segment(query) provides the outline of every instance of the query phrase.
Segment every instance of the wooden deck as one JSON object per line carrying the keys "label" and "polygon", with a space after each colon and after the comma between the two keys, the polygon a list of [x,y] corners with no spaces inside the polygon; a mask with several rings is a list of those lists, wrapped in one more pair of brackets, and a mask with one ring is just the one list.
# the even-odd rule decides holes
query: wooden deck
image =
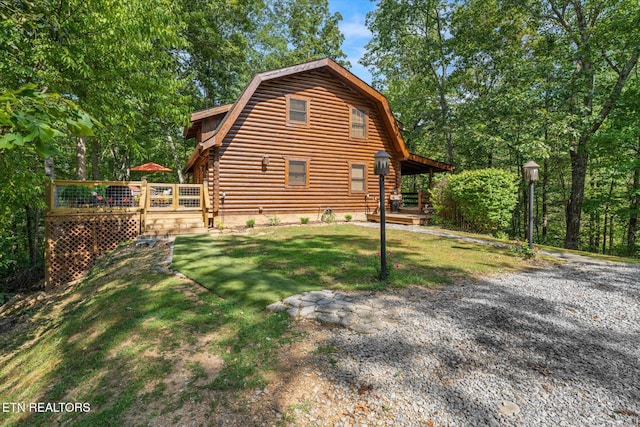
{"label": "wooden deck", "polygon": [[45,219],[45,287],[50,288],[77,279],[90,269],[97,257],[113,249],[122,242],[133,240],[140,236],[164,237],[178,234],[203,233],[208,231],[210,205],[206,187],[198,184],[181,184],[149,183],[145,181],[53,181],[46,188],[47,209]]}

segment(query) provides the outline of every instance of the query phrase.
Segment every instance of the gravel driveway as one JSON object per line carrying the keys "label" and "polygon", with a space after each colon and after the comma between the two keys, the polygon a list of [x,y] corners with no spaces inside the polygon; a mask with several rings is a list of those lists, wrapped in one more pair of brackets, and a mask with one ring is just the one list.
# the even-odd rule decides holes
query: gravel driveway
{"label": "gravel driveway", "polygon": [[[371,334],[360,334],[347,329],[330,329],[329,343],[336,348],[334,368],[323,374],[335,384],[334,403],[363,399],[369,425],[444,426],[601,426],[605,425],[638,426],[640,420],[640,268],[628,265],[606,263],[582,257],[568,256],[565,264],[549,269],[490,278],[482,281],[445,287],[436,291],[416,287],[392,293],[378,294],[372,302],[390,322],[387,329]],[[352,425],[353,419],[346,416],[334,426]]]}

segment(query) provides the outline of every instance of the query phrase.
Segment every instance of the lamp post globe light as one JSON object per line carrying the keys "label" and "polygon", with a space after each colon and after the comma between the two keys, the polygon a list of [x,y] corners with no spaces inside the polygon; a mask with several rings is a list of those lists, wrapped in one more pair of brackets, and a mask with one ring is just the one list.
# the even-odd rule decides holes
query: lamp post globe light
{"label": "lamp post globe light", "polygon": [[380,205],[380,234],[381,246],[380,257],[381,263],[380,276],[380,280],[383,281],[387,279],[386,256],[386,241],[385,220],[386,222],[385,213],[385,198],[384,181],[385,177],[389,172],[389,163],[390,155],[383,150],[379,150],[374,156],[374,174],[379,175],[379,181],[380,195],[379,199]]}
{"label": "lamp post globe light", "polygon": [[534,183],[538,180],[539,176],[539,165],[532,161],[530,161],[523,166],[524,179],[529,185],[529,219],[528,236],[529,248],[533,250],[533,217],[534,195]]}

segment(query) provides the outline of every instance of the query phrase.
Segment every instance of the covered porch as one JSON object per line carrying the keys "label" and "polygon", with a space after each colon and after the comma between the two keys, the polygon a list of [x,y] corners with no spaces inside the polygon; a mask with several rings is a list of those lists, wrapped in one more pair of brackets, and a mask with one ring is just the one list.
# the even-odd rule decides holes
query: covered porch
{"label": "covered porch", "polygon": [[[419,189],[414,192],[408,192],[404,191],[400,194],[390,196],[390,200],[386,204],[387,208],[385,216],[386,222],[395,224],[414,225],[426,225],[430,222],[433,210],[429,200],[429,194],[427,190]],[[429,190],[432,186],[434,173],[451,172],[455,169],[453,166],[445,163],[436,161],[425,157],[410,153],[408,158],[400,162],[401,168],[401,177],[407,176],[428,174],[429,178]],[[374,212],[367,215],[367,221],[380,222],[380,215],[377,208]]]}

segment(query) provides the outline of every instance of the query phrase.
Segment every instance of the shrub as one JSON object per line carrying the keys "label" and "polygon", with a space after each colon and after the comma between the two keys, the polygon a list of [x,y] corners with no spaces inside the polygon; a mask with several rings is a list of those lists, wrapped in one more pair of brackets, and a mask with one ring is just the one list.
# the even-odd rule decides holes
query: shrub
{"label": "shrub", "polygon": [[512,241],[509,247],[510,251],[516,255],[524,259],[531,259],[536,257],[539,251],[538,247],[533,249],[529,247],[528,243],[517,241]]}
{"label": "shrub", "polygon": [[480,170],[467,171],[449,177],[439,182],[432,191],[432,202],[437,216],[443,224],[450,225],[482,233],[496,233],[509,227],[512,213],[517,201],[517,194],[516,177],[511,172],[495,169],[484,169]]}
{"label": "shrub", "polygon": [[330,223],[334,223],[336,220],[335,214],[331,208],[326,208],[321,217],[321,221],[323,222]]}
{"label": "shrub", "polygon": [[280,224],[281,220],[276,216],[274,216],[269,218],[269,224],[272,226],[276,226]]}
{"label": "shrub", "polygon": [[253,228],[255,225],[255,219],[251,218],[246,221],[246,227],[249,228]]}
{"label": "shrub", "polygon": [[301,224],[308,224],[309,220],[309,218],[307,217],[302,217],[300,218]]}
{"label": "shrub", "polygon": [[346,222],[350,222],[352,219],[352,215],[348,214],[346,214],[345,217],[344,216]]}
{"label": "shrub", "polygon": [[[394,270],[400,268],[400,262],[393,260],[393,255],[391,251],[387,251],[386,262],[386,270],[387,276],[384,282],[389,283],[392,278]],[[381,255],[379,251],[374,256],[370,258],[370,262],[375,270],[376,272],[376,278],[380,279],[381,273]]]}

